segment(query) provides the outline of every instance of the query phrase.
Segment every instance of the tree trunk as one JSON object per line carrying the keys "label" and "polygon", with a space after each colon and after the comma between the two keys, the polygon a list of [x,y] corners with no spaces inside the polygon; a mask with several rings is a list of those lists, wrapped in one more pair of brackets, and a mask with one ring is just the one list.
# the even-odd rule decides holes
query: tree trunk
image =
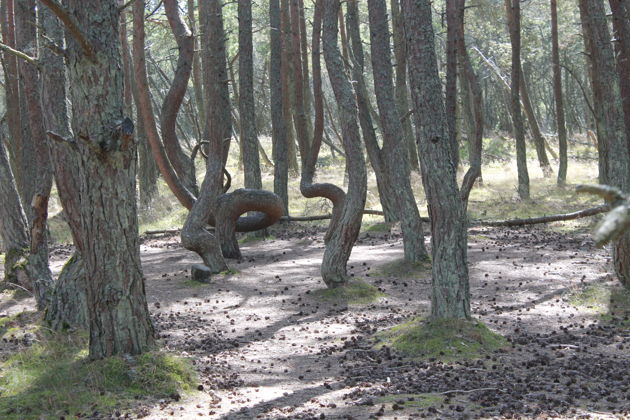
{"label": "tree trunk", "polygon": [[[29,247],[28,228],[28,224],[6,152],[4,145],[6,141],[6,138],[3,127],[1,127],[0,150],[0,194],[3,198],[3,205],[0,206],[0,234],[6,250],[4,267],[5,281],[16,284],[20,284],[20,278],[24,278],[24,273],[18,273],[24,269],[18,262],[27,256]],[[30,285],[22,285],[26,287]]]}
{"label": "tree trunk", "polygon": [[186,93],[192,71],[194,52],[194,37],[180,16],[177,0],[165,0],[164,5],[166,16],[178,46],[178,58],[172,82],[162,104],[160,118],[160,122],[162,138],[167,155],[176,173],[185,187],[193,194],[197,194],[197,187],[194,163],[182,150],[176,131],[177,117]]}
{"label": "tree trunk", "polygon": [[323,50],[330,80],[337,102],[349,175],[348,191],[345,198],[339,221],[327,244],[324,254],[321,270],[322,278],[328,287],[337,287],[347,282],[346,265],[353,246],[358,236],[361,224],[362,212],[365,203],[367,186],[367,177],[364,158],[361,148],[361,141],[357,119],[357,106],[350,81],[346,72],[337,41],[338,27],[338,18],[340,7],[340,0],[325,0],[323,15]]}
{"label": "tree trunk", "polygon": [[379,197],[385,216],[385,221],[390,223],[400,220],[399,203],[391,175],[386,170],[383,153],[378,143],[377,137],[370,110],[371,106],[367,87],[364,76],[364,55],[362,46],[358,12],[358,1],[351,0],[347,2],[346,24],[351,48],[348,48],[352,66],[352,75],[354,82],[354,90],[356,94],[358,106],[359,121],[369,159],[375,174]]}
{"label": "tree trunk", "polygon": [[[42,113],[38,71],[32,64],[22,60],[18,65],[20,77],[20,89],[26,103],[26,113],[30,134],[30,138],[23,138],[23,146],[34,151],[34,155],[27,156],[29,165],[24,167],[23,175],[28,176],[32,189],[27,197],[28,201],[24,202],[24,206],[31,206],[26,212],[29,219],[30,239],[30,251],[26,268],[39,310],[43,310],[47,306],[49,295],[53,286],[52,276],[48,263],[48,243],[47,230],[48,202],[52,184],[52,173]],[[16,24],[16,45],[20,51],[24,52],[31,56],[37,56],[38,49],[36,25],[36,9],[34,0],[25,0],[17,3],[15,18]]]}
{"label": "tree trunk", "polygon": [[460,31],[462,26],[458,23],[463,19],[463,7],[460,7],[461,0],[446,0],[446,7],[447,36],[446,57],[446,77],[445,100],[445,108],[453,159],[456,169],[459,164],[459,150],[457,130],[457,67],[458,45],[461,41],[460,38],[464,36]]}
{"label": "tree trunk", "polygon": [[[615,59],[607,24],[604,4],[597,0],[580,0],[579,5],[584,34],[592,68],[591,74],[593,90],[598,93],[594,95],[594,107],[600,110],[601,119],[599,123],[599,141],[606,145],[608,162],[606,176],[610,184],[624,191],[630,191],[630,154],[624,120],[622,99],[619,76],[616,71]],[[618,278],[626,288],[630,288],[630,231],[625,233],[613,243],[613,263]]]}
{"label": "tree trunk", "polygon": [[281,0],[280,12],[281,34],[281,52],[285,53],[281,64],[281,77],[283,88],[282,87],[283,115],[285,120],[285,124],[287,143],[287,154],[289,171],[293,174],[299,173],[299,166],[297,156],[296,140],[294,136],[294,124],[296,124],[295,107],[293,102],[295,86],[294,77],[294,51],[292,47],[291,26],[289,8],[289,0]]}
{"label": "tree trunk", "polygon": [[252,17],[251,2],[247,0],[239,0],[238,5],[239,31],[239,77],[240,95],[239,99],[240,131],[244,172],[244,182],[245,188],[256,189],[262,189],[261,173],[256,130],[253,71]]}
{"label": "tree trunk", "polygon": [[630,2],[627,0],[609,0],[610,5],[613,17],[613,27],[615,38],[615,49],[617,57],[617,68],[620,80],[620,86],[623,103],[624,118],[626,129],[626,135],[628,142],[628,147],[630,150]]}
{"label": "tree trunk", "polygon": [[[197,111],[200,118],[204,118],[205,114],[205,108],[203,90],[202,73],[200,53],[198,23],[195,14],[195,0],[187,0],[189,25],[194,37],[194,49],[195,53],[193,59],[193,70],[192,77],[195,96],[195,102],[197,107]],[[197,142],[201,141],[202,139],[198,137]]]}
{"label": "tree trunk", "polygon": [[546,154],[545,145],[546,142],[540,130],[538,122],[529,96],[529,92],[526,83],[524,73],[521,66],[519,70],[519,83],[523,107],[525,111],[536,150],[539,163],[543,173],[544,177],[550,177],[554,174]]}
{"label": "tree trunk", "polygon": [[470,317],[470,301],[467,256],[467,239],[466,218],[456,179],[456,169],[451,158],[451,150],[434,45],[434,36],[431,15],[431,5],[429,0],[403,0],[402,7],[407,46],[412,95],[416,110],[414,117],[418,128],[417,138],[424,189],[427,197],[432,236],[432,303],[431,314],[433,319],[466,319]]}
{"label": "tree trunk", "polygon": [[404,145],[403,128],[395,100],[389,39],[390,35],[387,17],[387,8],[385,0],[368,0],[369,14],[372,64],[376,97],[381,120],[381,125],[383,132],[383,159],[392,190],[395,194],[399,208],[399,213],[403,238],[405,261],[414,263],[428,260],[428,254],[424,244],[424,236],[422,223],[410,183],[410,171]]}
{"label": "tree trunk", "polygon": [[[85,265],[82,261],[79,253],[75,252],[74,256],[65,264],[55,285],[45,317],[52,329],[62,329],[67,327],[88,329],[87,284]],[[47,48],[41,50],[40,57],[42,84],[42,107],[44,111],[45,126],[51,131],[63,138],[73,138],[70,127],[64,59]],[[54,169],[55,181],[58,193],[64,208],[64,212],[73,234],[81,231],[80,220],[80,204],[76,192],[79,188],[80,173],[78,156],[69,144],[49,141],[51,161]],[[46,7],[39,9],[40,25],[48,38],[60,46],[64,42],[64,33],[62,24]]]}
{"label": "tree trunk", "polygon": [[306,29],[306,23],[304,5],[304,0],[299,0],[300,35],[300,39],[302,59],[302,67],[304,94],[304,107],[307,120],[308,133],[313,133],[312,120],[311,120],[313,104],[313,96],[310,87],[310,80],[308,58],[308,37]]}
{"label": "tree trunk", "polygon": [[[400,0],[391,0],[392,23],[393,33],[393,44],[395,59],[395,70],[396,98],[398,110],[401,115],[407,115],[410,109],[409,102],[407,80],[407,56],[405,44],[403,25],[403,18],[400,13]],[[417,149],[410,117],[403,120],[404,146],[405,144],[407,149],[411,170],[419,171],[419,162]]]}
{"label": "tree trunk", "polygon": [[284,117],[284,103],[283,98],[285,94],[285,90],[281,74],[282,74],[283,62],[286,58],[282,56],[282,42],[280,8],[279,0],[270,0],[269,4],[270,26],[270,48],[271,52],[270,65],[270,102],[272,125],[272,143],[273,145],[272,156],[274,163],[274,191],[282,200],[284,204],[284,212],[288,216],[288,143],[286,121]]}
{"label": "tree trunk", "polygon": [[518,192],[519,196],[522,200],[529,199],[530,195],[529,186],[529,176],[527,167],[526,146],[520,100],[520,82],[521,74],[520,51],[521,47],[520,24],[520,0],[505,0],[512,51],[511,82],[511,98],[510,105],[514,135],[516,143],[517,164],[518,178]]}
{"label": "tree trunk", "polygon": [[90,358],[97,359],[119,354],[137,354],[148,350],[154,343],[153,330],[146,301],[139,249],[135,181],[136,171],[135,158],[136,148],[131,133],[133,125],[123,114],[123,81],[119,32],[119,8],[116,0],[67,0],[68,14],[74,17],[85,38],[82,42],[72,37],[68,39],[67,56],[68,79],[73,107],[72,126],[77,138],[70,141],[78,160],[79,188],[75,192],[79,200],[79,229],[72,231],[79,251],[84,258],[87,278],[87,299],[89,314],[90,338],[89,350]]}
{"label": "tree trunk", "polygon": [[464,177],[460,191],[464,205],[464,209],[466,210],[470,193],[477,179],[481,180],[482,151],[483,145],[484,122],[483,107],[483,99],[481,87],[477,76],[474,71],[466,46],[464,36],[464,20],[465,0],[459,0],[458,5],[461,11],[458,14],[460,29],[459,43],[457,47],[458,51],[458,60],[462,77],[463,106],[464,112],[467,116],[469,136],[468,142],[469,154],[469,168]]}
{"label": "tree trunk", "polygon": [[567,151],[567,136],[565,119],[564,102],[562,92],[562,76],[560,64],[558,32],[557,9],[557,4],[556,0],[550,0],[551,14],[552,48],[553,84],[555,102],[556,118],[559,146],[559,159],[560,159],[558,172],[557,183],[560,186],[564,186],[566,181],[568,162]]}
{"label": "tree trunk", "polygon": [[301,54],[301,46],[299,24],[299,7],[298,0],[290,0],[290,16],[287,28],[291,27],[291,33],[289,38],[291,42],[285,50],[292,61],[292,77],[294,85],[292,91],[293,117],[301,159],[301,164],[304,165],[306,157],[306,152],[310,146],[310,134],[307,119],[310,118],[306,113],[305,108],[304,87],[305,81],[303,77],[303,70]]}

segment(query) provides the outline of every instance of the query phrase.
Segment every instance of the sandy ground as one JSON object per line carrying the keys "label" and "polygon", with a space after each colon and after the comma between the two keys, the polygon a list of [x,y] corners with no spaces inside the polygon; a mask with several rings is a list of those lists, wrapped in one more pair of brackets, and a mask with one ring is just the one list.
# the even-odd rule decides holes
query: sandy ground
{"label": "sandy ground", "polygon": [[[402,257],[402,240],[399,233],[362,233],[349,262],[350,274],[380,288],[386,296],[368,305],[335,304],[318,298],[311,292],[324,287],[318,273],[323,251],[323,232],[306,225],[288,231],[278,227],[273,233],[276,238],[242,245],[243,261],[230,261],[233,273],[216,276],[210,285],[193,285],[189,280],[189,267],[201,259],[179,246],[178,236],[144,240],[141,248],[149,305],[163,349],[192,358],[200,377],[202,391],[171,400],[151,401],[127,414],[133,418],[299,419],[430,418],[630,418],[630,331],[605,323],[591,308],[571,306],[568,296],[590,283],[614,287],[607,250],[596,250],[587,234],[564,234],[538,228],[504,229],[470,229],[469,253],[473,315],[509,340],[509,346],[482,360],[447,363],[406,359],[389,348],[374,350],[374,334],[411,317],[428,313],[430,302],[430,273],[391,276],[382,274],[381,267]],[[0,302],[0,315],[33,308],[31,298],[19,301]],[[54,268],[59,270],[67,249],[56,252]]]}

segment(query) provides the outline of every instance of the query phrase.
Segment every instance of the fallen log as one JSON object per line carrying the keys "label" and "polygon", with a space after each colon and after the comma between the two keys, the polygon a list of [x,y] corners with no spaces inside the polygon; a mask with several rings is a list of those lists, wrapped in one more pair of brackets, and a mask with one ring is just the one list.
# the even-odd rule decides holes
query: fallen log
{"label": "fallen log", "polygon": [[[523,218],[503,220],[492,221],[474,220],[469,222],[469,227],[512,227],[550,223],[560,221],[566,221],[593,216],[599,214],[604,213],[610,210],[610,205],[601,205],[587,209],[569,213],[559,214],[529,218]],[[305,216],[282,216],[279,221],[294,222],[306,222],[313,221],[328,220],[332,218],[330,213],[325,215]],[[143,232],[146,235],[180,233],[180,229],[172,229],[168,230],[156,230]],[[364,210],[363,214],[368,215],[384,216],[384,212],[375,210]],[[426,223],[430,222],[430,218],[422,217],[422,221]]]}

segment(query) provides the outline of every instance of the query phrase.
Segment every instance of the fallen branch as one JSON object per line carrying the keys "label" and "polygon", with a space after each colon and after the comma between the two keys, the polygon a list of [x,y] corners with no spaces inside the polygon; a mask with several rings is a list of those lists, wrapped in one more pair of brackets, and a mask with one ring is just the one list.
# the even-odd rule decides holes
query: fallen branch
{"label": "fallen branch", "polygon": [[[596,207],[591,208],[570,213],[560,214],[523,219],[514,219],[494,221],[487,221],[477,220],[469,222],[469,227],[512,227],[547,223],[572,220],[592,216],[610,211],[610,206],[606,205],[601,205]],[[331,213],[326,215],[304,216],[282,216],[279,220],[289,222],[303,222],[327,220],[332,218]],[[143,232],[147,235],[179,233],[180,229],[174,229],[170,230],[157,230]],[[362,214],[371,215],[384,216],[383,211],[371,210],[364,210]],[[430,219],[426,217],[421,217],[422,221],[426,223],[430,223]]]}
{"label": "fallen branch", "polygon": [[481,391],[489,391],[491,390],[496,391],[500,391],[500,389],[495,387],[488,387],[484,388],[481,388],[469,390],[451,390],[439,393],[439,394],[444,395],[455,393],[471,393]]}
{"label": "fallen branch", "polygon": [[550,223],[558,221],[567,221],[592,216],[603,213],[611,209],[608,205],[601,205],[596,207],[570,213],[553,215],[522,219],[516,219],[497,221],[471,221],[470,226],[508,227]]}
{"label": "fallen branch", "polygon": [[615,240],[621,236],[624,232],[630,230],[630,196],[626,197],[620,190],[614,187],[603,185],[580,185],[575,189],[579,193],[586,193],[595,194],[605,199],[611,210],[596,227],[593,236],[598,247],[602,247],[607,243]]}

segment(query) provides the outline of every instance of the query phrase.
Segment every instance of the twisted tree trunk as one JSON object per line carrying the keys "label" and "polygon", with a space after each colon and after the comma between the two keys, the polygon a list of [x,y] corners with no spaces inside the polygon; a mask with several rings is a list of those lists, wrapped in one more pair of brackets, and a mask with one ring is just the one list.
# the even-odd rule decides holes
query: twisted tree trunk
{"label": "twisted tree trunk", "polygon": [[323,14],[323,50],[329,76],[337,102],[349,175],[348,190],[336,229],[332,233],[325,250],[321,270],[322,278],[328,287],[337,287],[347,282],[346,265],[361,225],[362,213],[365,203],[367,184],[367,177],[364,158],[361,149],[361,141],[357,119],[357,106],[352,87],[344,66],[337,42],[338,26],[338,16],[340,8],[340,0],[325,0]]}

